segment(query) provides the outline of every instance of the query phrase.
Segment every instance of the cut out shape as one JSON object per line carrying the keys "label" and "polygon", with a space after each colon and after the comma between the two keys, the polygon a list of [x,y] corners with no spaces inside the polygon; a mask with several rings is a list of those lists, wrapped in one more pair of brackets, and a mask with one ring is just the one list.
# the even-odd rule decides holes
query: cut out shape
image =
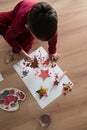
{"label": "cut out shape", "polygon": [[35,57],[30,66],[32,68],[37,68],[38,66],[38,61],[36,57]]}
{"label": "cut out shape", "polygon": [[29,71],[30,70],[23,70],[22,73],[24,77],[28,75]]}
{"label": "cut out shape", "polygon": [[58,86],[59,82],[57,79],[55,79],[54,84],[54,86]]}
{"label": "cut out shape", "polygon": [[50,77],[49,72],[48,74],[49,70],[41,70],[41,72],[39,76],[40,77],[44,80],[49,77]]}
{"label": "cut out shape", "polygon": [[44,65],[49,65],[50,61],[49,58],[42,63]]}
{"label": "cut out shape", "polygon": [[35,92],[39,94],[39,97],[40,99],[45,96],[45,97],[49,96],[47,94],[48,88],[45,88],[41,87],[40,89]]}
{"label": "cut out shape", "polygon": [[65,96],[68,91],[72,91],[72,83],[70,82],[66,83],[63,83],[63,93]]}
{"label": "cut out shape", "polygon": [[54,86],[58,86],[59,82],[59,78],[58,73],[55,73],[55,79],[53,83]]}

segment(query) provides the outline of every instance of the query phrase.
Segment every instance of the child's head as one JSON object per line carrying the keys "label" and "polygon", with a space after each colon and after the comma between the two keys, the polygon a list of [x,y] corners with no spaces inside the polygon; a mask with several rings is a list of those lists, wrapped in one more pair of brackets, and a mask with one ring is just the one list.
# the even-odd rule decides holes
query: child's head
{"label": "child's head", "polygon": [[28,24],[31,31],[37,38],[43,41],[47,41],[51,39],[55,34],[57,30],[57,22],[58,22],[57,18],[57,14],[56,12],[48,3],[44,2],[40,2],[38,3],[34,6],[33,7],[29,13],[28,14]]}

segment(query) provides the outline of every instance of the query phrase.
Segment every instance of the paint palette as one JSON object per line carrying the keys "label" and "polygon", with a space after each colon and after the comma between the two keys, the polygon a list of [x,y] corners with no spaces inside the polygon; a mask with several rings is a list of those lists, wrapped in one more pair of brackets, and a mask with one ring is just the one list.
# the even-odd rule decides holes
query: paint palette
{"label": "paint palette", "polygon": [[14,88],[6,88],[0,91],[0,108],[6,111],[15,111],[19,109],[19,102],[24,101],[26,97],[25,93],[22,91],[18,89]]}

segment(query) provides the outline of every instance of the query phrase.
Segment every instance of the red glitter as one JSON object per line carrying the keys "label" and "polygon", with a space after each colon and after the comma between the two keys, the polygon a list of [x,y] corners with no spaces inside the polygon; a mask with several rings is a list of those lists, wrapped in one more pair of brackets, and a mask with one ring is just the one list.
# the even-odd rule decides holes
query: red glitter
{"label": "red glitter", "polygon": [[39,76],[40,78],[41,76],[44,81],[47,77],[51,77],[50,76],[48,72],[48,70],[41,70],[41,72]]}
{"label": "red glitter", "polygon": [[50,60],[49,59],[49,58],[42,63],[44,65],[48,65]]}
{"label": "red glitter", "polygon": [[59,82],[57,79],[54,81],[54,86],[58,86]]}
{"label": "red glitter", "polygon": [[45,96],[46,97],[48,97],[47,93],[48,89],[49,88],[45,88],[41,87],[40,89],[36,91],[39,95],[39,97],[40,99]]}
{"label": "red glitter", "polygon": [[38,61],[36,57],[35,57],[33,62],[32,62],[30,67],[35,68],[39,67],[38,66]]}

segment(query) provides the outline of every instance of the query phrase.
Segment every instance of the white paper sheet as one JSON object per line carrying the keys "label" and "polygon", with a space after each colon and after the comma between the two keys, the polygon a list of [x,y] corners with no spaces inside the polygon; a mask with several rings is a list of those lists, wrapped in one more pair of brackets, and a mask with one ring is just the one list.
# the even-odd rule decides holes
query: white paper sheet
{"label": "white paper sheet", "polygon": [[[46,106],[57,98],[62,94],[63,87],[63,83],[66,83],[71,82],[73,84],[69,78],[65,75],[62,79],[58,85],[54,85],[55,77],[56,74],[59,78],[63,73],[63,72],[59,66],[55,63],[54,62],[54,67],[52,67],[51,63],[47,64],[49,63],[45,62],[48,58],[48,54],[44,49],[43,47],[39,47],[39,48],[30,54],[30,58],[31,56],[32,58],[37,57],[39,63],[39,67],[35,68],[30,67],[28,64],[28,62],[26,62],[23,60],[19,61],[18,63],[13,66],[16,71],[20,77],[23,82],[24,82],[26,86],[29,90],[37,102],[40,106],[42,108],[46,107]],[[47,95],[49,96],[45,97],[45,96],[40,99],[38,94],[35,92],[41,88],[41,87],[48,88]],[[48,69],[48,75],[49,75],[47,78],[45,74],[44,80],[42,75],[42,77],[40,76],[41,72],[41,70],[43,71],[47,71]],[[25,71],[28,73],[24,75],[23,72],[23,71]]]}
{"label": "white paper sheet", "polygon": [[4,80],[4,79],[1,73],[0,74],[0,81]]}

